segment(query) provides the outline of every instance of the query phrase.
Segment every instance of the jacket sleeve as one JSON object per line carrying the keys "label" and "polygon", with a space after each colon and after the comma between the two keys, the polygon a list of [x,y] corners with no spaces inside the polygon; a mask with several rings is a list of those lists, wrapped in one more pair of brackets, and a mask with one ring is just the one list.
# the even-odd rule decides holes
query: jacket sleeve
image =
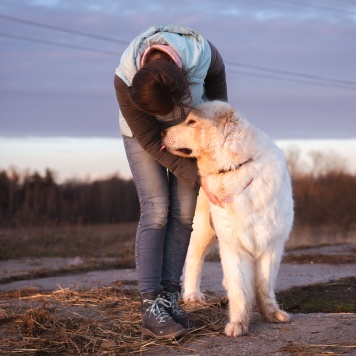
{"label": "jacket sleeve", "polygon": [[120,107],[121,112],[135,137],[144,150],[176,176],[188,184],[192,187],[197,187],[198,173],[196,160],[177,156],[165,151],[160,150],[162,145],[161,140],[161,129],[155,117],[134,108],[128,98],[128,87],[122,79],[115,75],[114,84],[116,92],[116,96]]}
{"label": "jacket sleeve", "polygon": [[228,101],[227,88],[226,78],[225,67],[222,57],[215,46],[210,42],[208,40],[211,50],[211,62],[205,80],[205,93],[206,97],[210,100],[215,100]]}

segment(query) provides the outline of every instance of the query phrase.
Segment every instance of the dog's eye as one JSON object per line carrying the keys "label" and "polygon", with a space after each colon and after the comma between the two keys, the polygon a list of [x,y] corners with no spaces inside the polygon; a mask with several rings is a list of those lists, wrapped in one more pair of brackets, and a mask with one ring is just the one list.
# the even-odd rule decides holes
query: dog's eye
{"label": "dog's eye", "polygon": [[188,120],[186,124],[190,126],[191,125],[195,124],[197,122],[193,119],[189,119],[191,120]]}

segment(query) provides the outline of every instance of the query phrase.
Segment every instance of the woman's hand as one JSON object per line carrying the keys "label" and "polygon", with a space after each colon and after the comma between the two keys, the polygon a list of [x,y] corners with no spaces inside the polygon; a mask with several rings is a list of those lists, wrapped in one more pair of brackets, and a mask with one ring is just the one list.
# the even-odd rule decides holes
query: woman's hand
{"label": "woman's hand", "polygon": [[202,176],[204,177],[200,177],[200,185],[202,189],[203,189],[209,200],[212,204],[217,205],[223,208],[224,208],[223,204],[209,189],[206,176]]}

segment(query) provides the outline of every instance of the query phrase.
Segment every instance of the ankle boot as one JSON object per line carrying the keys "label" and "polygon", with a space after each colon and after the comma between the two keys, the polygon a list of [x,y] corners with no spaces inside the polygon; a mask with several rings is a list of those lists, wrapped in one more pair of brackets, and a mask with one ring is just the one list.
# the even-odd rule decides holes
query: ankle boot
{"label": "ankle boot", "polygon": [[186,329],[190,329],[197,328],[199,324],[198,320],[188,314],[179,304],[181,288],[178,284],[171,282],[167,283],[163,283],[163,298],[171,305],[165,308],[169,314],[175,321],[181,325]]}
{"label": "ankle boot", "polygon": [[143,335],[147,335],[157,339],[165,339],[163,338],[171,339],[175,337],[181,336],[185,332],[185,328],[181,325],[174,321],[167,311],[166,308],[170,307],[170,303],[166,300],[162,298],[161,294],[158,291],[153,293],[148,293],[141,295],[141,301],[142,323],[141,329]]}

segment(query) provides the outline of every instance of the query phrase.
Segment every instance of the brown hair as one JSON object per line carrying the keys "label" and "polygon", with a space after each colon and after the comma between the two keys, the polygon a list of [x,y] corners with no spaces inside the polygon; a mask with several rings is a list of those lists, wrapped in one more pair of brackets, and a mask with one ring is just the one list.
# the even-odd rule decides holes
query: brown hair
{"label": "brown hair", "polygon": [[166,115],[173,111],[177,106],[182,108],[187,107],[191,99],[188,80],[185,72],[173,63],[169,61],[156,59],[144,65],[135,75],[132,82],[132,85],[129,89],[129,98],[131,102],[136,108],[153,115]]}

